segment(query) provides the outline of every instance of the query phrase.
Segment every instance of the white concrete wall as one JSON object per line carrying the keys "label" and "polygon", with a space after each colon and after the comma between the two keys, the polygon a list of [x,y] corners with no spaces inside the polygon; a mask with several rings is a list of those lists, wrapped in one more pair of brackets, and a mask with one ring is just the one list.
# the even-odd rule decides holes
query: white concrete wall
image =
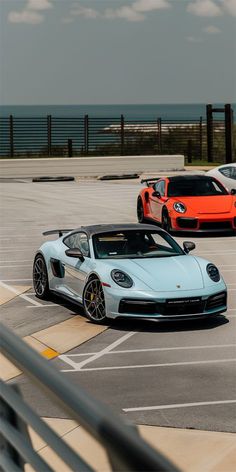
{"label": "white concrete wall", "polygon": [[184,155],[148,155],[146,156],[139,156],[91,157],[69,158],[24,159],[0,159],[0,176],[3,178],[23,178],[41,176],[71,175],[76,177],[79,176],[88,176],[95,177],[110,174],[148,173],[152,172],[182,170],[184,167]]}

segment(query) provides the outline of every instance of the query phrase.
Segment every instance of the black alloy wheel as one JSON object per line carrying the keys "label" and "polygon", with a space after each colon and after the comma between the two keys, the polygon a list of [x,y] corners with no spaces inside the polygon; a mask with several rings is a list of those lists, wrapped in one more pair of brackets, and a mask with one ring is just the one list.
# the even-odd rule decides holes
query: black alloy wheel
{"label": "black alloy wheel", "polygon": [[162,227],[165,231],[170,232],[171,230],[171,221],[167,210],[163,212],[162,219]]}
{"label": "black alloy wheel", "polygon": [[48,276],[46,264],[44,259],[42,255],[41,254],[37,254],[34,261],[33,270],[33,284],[36,296],[41,299],[45,299],[49,298],[50,293],[48,281]]}
{"label": "black alloy wheel", "polygon": [[140,223],[144,223],[145,221],[144,212],[143,203],[142,205],[142,200],[139,198],[137,202],[137,212],[138,222]]}
{"label": "black alloy wheel", "polygon": [[100,324],[104,323],[107,320],[106,315],[105,301],[104,292],[100,280],[96,278],[92,278],[94,279],[89,280],[86,285],[84,291],[83,299],[83,303],[86,315],[89,319],[95,323]]}

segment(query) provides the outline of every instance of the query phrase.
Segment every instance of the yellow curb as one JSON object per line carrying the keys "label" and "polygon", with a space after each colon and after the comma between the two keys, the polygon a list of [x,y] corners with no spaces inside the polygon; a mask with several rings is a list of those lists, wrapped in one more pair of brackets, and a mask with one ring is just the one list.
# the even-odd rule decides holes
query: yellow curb
{"label": "yellow curb", "polygon": [[72,349],[103,332],[103,331],[107,329],[107,326],[100,325],[96,325],[91,323],[83,317],[79,316],[76,316],[71,319],[67,320],[63,322],[40,331],[33,334],[34,338],[41,342],[55,351],[60,353],[64,353]]}
{"label": "yellow curb", "polygon": [[26,292],[30,289],[30,286],[12,286],[13,289],[19,292],[19,293],[16,294],[6,287],[4,287],[0,285],[0,305],[2,305],[10,301],[20,295]]}
{"label": "yellow curb", "polygon": [[41,355],[47,358],[48,359],[52,359],[58,356],[60,353],[50,348],[47,349],[42,352],[41,351]]}
{"label": "yellow curb", "polygon": [[[80,316],[75,316],[73,318],[35,333],[29,336],[24,337],[23,340],[44,357],[50,360],[76,347],[106,330],[109,327],[102,325],[97,325],[90,323],[87,319]],[[1,377],[5,382],[21,374],[21,371],[3,356],[0,357]]]}

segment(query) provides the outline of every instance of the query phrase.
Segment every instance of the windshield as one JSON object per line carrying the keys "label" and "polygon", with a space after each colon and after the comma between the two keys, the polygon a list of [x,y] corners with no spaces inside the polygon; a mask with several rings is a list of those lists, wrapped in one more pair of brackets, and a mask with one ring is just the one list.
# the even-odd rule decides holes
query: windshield
{"label": "windshield", "polygon": [[174,180],[169,182],[168,189],[168,196],[171,197],[196,196],[208,196],[227,195],[228,193],[226,189],[218,182],[214,178],[208,177],[209,178],[197,179],[188,179]]}
{"label": "windshield", "polygon": [[139,258],[152,258],[176,256],[186,254],[174,240],[170,235],[156,231],[142,230],[130,230],[128,231],[104,233],[93,236],[93,243],[95,255],[95,258],[102,259],[121,259],[128,258],[126,259]]}

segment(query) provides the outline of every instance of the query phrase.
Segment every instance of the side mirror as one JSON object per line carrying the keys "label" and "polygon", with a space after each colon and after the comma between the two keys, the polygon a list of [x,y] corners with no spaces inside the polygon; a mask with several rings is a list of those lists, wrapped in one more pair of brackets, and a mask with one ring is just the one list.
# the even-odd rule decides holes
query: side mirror
{"label": "side mirror", "polygon": [[233,190],[232,188],[230,194],[232,195],[236,195],[236,189],[233,188]]}
{"label": "side mirror", "polygon": [[196,246],[195,243],[194,243],[190,241],[186,241],[184,242],[183,243],[183,247],[185,252],[188,253],[192,250],[195,249]]}
{"label": "side mirror", "polygon": [[159,198],[161,198],[161,196],[160,192],[156,191],[155,190],[152,194],[152,196]]}
{"label": "side mirror", "polygon": [[70,248],[66,250],[65,253],[68,257],[76,258],[81,260],[82,263],[85,260],[83,255],[80,249],[78,248]]}

